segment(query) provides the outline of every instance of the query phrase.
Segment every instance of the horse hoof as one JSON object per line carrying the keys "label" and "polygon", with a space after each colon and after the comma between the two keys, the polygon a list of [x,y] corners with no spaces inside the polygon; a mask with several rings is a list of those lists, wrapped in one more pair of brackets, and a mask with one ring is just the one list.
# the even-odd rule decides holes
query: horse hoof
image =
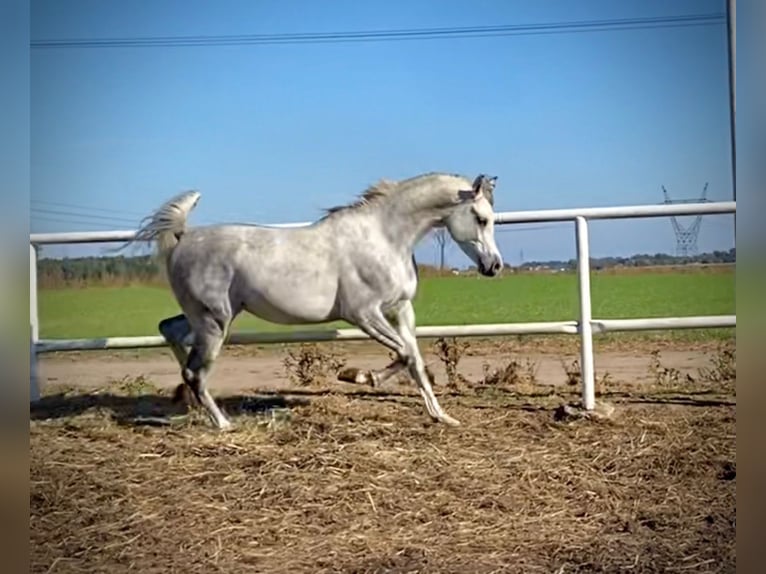
{"label": "horse hoof", "polygon": [[438,420],[446,425],[456,427],[461,425],[461,424],[458,420],[451,417],[449,415],[443,414]]}
{"label": "horse hoof", "polygon": [[229,421],[225,421],[220,423],[217,425],[217,430],[220,432],[229,432],[235,430],[235,428],[233,424]]}
{"label": "horse hoof", "polygon": [[337,376],[338,380],[353,383],[357,383],[357,377],[359,373],[359,369],[355,368],[346,368],[339,372]]}
{"label": "horse hoof", "polygon": [[338,373],[338,380],[356,384],[372,384],[374,387],[374,380],[367,374],[356,368],[346,368]]}

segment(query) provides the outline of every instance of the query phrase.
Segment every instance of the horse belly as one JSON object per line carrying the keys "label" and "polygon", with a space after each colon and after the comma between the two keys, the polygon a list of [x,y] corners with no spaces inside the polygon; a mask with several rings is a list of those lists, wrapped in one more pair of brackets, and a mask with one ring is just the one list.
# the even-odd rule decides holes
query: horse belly
{"label": "horse belly", "polygon": [[300,230],[277,230],[241,251],[235,288],[247,311],[271,322],[288,324],[317,323],[334,320],[338,285],[337,273],[325,241],[320,237],[302,235]]}
{"label": "horse belly", "polygon": [[335,297],[324,295],[320,293],[297,293],[290,290],[285,290],[277,293],[255,293],[246,298],[244,302],[245,310],[265,320],[276,323],[287,324],[318,323],[334,320]]}

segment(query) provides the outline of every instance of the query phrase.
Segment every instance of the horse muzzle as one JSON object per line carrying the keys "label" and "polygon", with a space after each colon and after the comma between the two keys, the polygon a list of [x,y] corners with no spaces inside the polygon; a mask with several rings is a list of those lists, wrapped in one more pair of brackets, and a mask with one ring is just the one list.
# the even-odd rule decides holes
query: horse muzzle
{"label": "horse muzzle", "polygon": [[503,265],[501,260],[497,257],[491,257],[486,260],[482,257],[479,261],[478,268],[479,273],[484,276],[490,277],[494,277],[498,275],[501,270]]}

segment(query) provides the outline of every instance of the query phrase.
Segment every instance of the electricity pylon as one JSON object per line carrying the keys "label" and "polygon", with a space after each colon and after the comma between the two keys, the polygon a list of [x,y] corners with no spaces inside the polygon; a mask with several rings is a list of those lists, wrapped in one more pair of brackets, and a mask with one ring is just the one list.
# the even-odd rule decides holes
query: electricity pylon
{"label": "electricity pylon", "polygon": [[[693,256],[697,254],[697,241],[702,219],[702,215],[696,215],[692,223],[687,227],[682,226],[678,221],[676,216],[671,216],[671,221],[676,237],[677,242],[676,247],[676,255],[683,257]],[[664,204],[696,203],[709,201],[706,197],[708,183],[706,182],[700,198],[690,199],[672,200],[663,184]]]}

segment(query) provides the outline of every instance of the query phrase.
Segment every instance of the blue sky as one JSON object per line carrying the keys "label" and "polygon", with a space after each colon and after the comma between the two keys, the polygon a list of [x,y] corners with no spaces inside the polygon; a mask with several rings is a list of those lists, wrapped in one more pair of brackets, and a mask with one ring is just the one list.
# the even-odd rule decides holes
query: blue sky
{"label": "blue sky", "polygon": [[[731,200],[726,29],[723,22],[707,26],[418,41],[289,45],[180,47],[33,49],[31,53],[31,231],[128,229],[168,197],[187,187],[203,192],[191,223],[242,221],[275,223],[316,219],[323,208],[344,203],[380,177],[405,178],[425,171],[498,174],[497,211],[659,203],[664,184],[675,199],[697,197],[707,181],[709,200]],[[131,37],[294,33],[541,23],[725,13],[725,1],[401,1],[172,1],[36,0],[31,7],[31,41]],[[675,251],[675,240],[669,219],[592,223],[592,256]],[[574,233],[572,223],[505,228],[497,242],[507,261],[574,257]],[[733,216],[705,217],[698,242],[701,251],[734,247]],[[436,251],[430,241],[418,248],[418,260],[432,263]],[[70,246],[45,249],[51,255],[78,255],[84,247]],[[469,261],[454,247],[448,253],[449,264],[464,266]]]}

